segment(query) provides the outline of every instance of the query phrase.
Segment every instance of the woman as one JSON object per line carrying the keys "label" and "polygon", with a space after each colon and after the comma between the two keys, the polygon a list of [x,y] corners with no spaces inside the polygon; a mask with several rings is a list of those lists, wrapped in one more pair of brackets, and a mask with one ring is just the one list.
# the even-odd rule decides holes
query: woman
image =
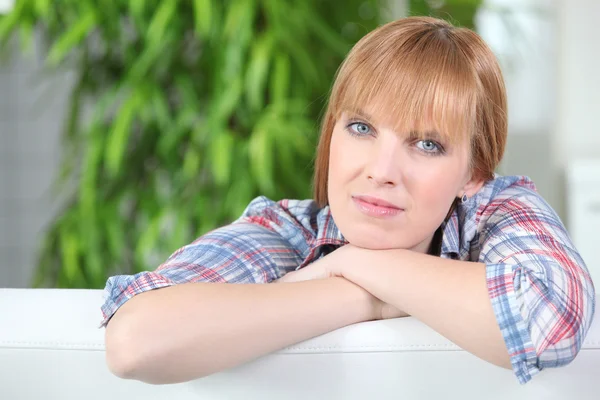
{"label": "woman", "polygon": [[157,271],[109,278],[103,307],[108,366],[118,376],[154,383],[172,383],[194,379],[247,361],[292,344],[355,322],[412,315],[466,350],[491,363],[513,370],[522,384],[543,368],[566,365],[576,356],[591,323],[595,305],[594,288],[585,265],[555,212],[536,192],[533,183],[525,177],[501,177],[493,174],[504,152],[507,130],[505,88],[499,67],[491,51],[473,31],[458,29],[438,19],[413,17],[389,23],[366,35],[351,51],[338,72],[324,119],[316,161],[315,200],[284,200],[277,202],[261,197],[254,200],[237,222],[209,233],[174,253]]}

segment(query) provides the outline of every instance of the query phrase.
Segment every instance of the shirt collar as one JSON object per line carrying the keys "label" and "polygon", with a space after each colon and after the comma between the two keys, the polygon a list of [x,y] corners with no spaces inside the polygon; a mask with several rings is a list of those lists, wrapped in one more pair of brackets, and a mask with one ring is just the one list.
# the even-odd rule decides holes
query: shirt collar
{"label": "shirt collar", "polygon": [[458,214],[458,206],[453,211],[450,217],[447,221],[442,224],[442,230],[443,234],[442,241],[442,246],[441,255],[445,257],[454,258],[459,257],[460,251],[459,219]]}
{"label": "shirt collar", "polygon": [[329,244],[334,245],[343,245],[348,243],[334,221],[329,206],[325,206],[319,213],[317,217],[317,230],[316,245],[325,245]]}

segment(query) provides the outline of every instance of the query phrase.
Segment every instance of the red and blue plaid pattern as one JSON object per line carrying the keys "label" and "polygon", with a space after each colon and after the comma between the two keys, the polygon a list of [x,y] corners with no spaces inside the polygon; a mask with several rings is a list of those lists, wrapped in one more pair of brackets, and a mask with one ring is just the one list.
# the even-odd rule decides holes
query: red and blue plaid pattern
{"label": "red and blue plaid pattern", "polygon": [[[577,356],[592,320],[595,305],[594,287],[584,262],[574,247],[564,226],[552,208],[538,195],[532,182],[526,177],[512,176],[506,177],[496,176],[468,201],[459,205],[443,228],[442,257],[460,260],[484,262],[487,266],[487,283],[494,311],[510,355],[514,372],[521,383],[527,382],[543,368],[565,366]],[[303,267],[331,251],[347,243],[334,223],[328,207],[318,208],[313,200],[284,200],[275,202],[264,197],[259,197],[252,201],[240,218],[232,224],[212,231],[174,253],[154,271],[110,277],[106,283],[102,327],[106,324],[117,309],[133,296],[145,291],[182,283],[199,282],[268,283],[291,271]]]}

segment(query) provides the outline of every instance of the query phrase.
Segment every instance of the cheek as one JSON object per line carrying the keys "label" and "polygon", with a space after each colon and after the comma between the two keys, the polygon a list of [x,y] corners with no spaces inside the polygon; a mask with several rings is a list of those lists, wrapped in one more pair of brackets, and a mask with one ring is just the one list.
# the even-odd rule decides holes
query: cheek
{"label": "cheek", "polygon": [[328,185],[330,186],[336,182],[337,174],[339,167],[339,154],[338,147],[335,140],[335,136],[331,139],[330,149],[328,163]]}
{"label": "cheek", "polygon": [[351,167],[352,153],[352,146],[345,142],[344,138],[342,133],[334,131],[331,141],[329,159],[329,183],[334,186],[339,183],[340,179],[343,179],[344,175],[348,173]]}
{"label": "cheek", "polygon": [[458,193],[460,183],[456,180],[459,175],[457,169],[454,165],[446,163],[440,163],[436,165],[428,164],[429,165],[417,166],[409,169],[405,177],[405,183],[408,191],[411,195],[413,201],[416,208],[432,215],[438,216],[443,214],[445,216],[452,202]]}

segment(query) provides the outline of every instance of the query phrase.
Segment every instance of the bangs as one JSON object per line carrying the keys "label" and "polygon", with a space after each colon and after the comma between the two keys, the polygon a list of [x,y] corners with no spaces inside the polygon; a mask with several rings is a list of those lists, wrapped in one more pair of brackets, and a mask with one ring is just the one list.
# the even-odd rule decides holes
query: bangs
{"label": "bangs", "polygon": [[343,112],[357,113],[372,119],[371,123],[384,124],[400,134],[412,134],[425,140],[429,131],[435,130],[443,140],[452,143],[470,140],[475,130],[478,86],[476,73],[464,56],[443,32],[428,32],[405,41],[389,38],[385,42],[367,41],[365,45],[357,44],[340,70],[331,94],[330,105],[334,118],[338,120]]}

